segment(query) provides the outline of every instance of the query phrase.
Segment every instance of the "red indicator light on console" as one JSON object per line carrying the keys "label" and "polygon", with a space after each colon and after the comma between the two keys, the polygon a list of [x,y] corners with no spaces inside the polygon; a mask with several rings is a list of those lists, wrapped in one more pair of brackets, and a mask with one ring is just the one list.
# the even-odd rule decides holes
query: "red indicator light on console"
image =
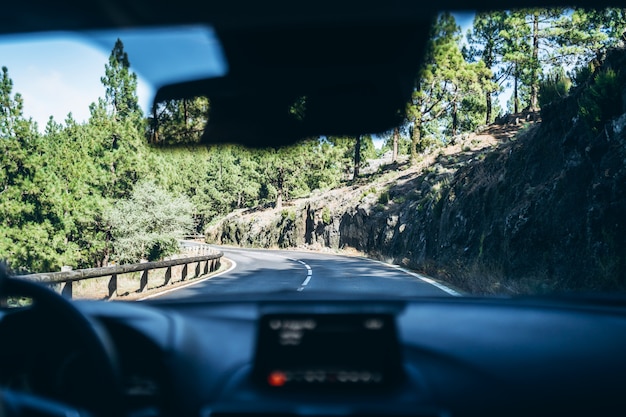
{"label": "red indicator light on console", "polygon": [[275,371],[271,373],[270,373],[268,377],[268,382],[270,386],[277,387],[283,386],[286,382],[287,379],[285,373],[279,371]]}

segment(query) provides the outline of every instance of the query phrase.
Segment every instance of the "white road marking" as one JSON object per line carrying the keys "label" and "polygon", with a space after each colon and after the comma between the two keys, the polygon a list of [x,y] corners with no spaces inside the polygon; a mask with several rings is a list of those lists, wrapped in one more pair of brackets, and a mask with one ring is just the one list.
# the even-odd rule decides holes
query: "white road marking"
{"label": "white road marking", "polygon": [[299,292],[303,291],[304,289],[309,283],[311,279],[313,274],[312,269],[307,263],[301,260],[290,258],[284,258],[288,260],[297,262],[303,265],[304,265],[307,270],[307,276],[300,286],[297,290]]}
{"label": "white road marking", "polygon": [[377,260],[361,257],[358,258],[363,259],[384,265],[391,268],[398,269],[409,275],[413,276],[427,283],[436,287],[449,294],[453,296],[462,296],[462,294],[457,291],[450,288],[441,283],[420,274],[413,272],[402,267],[401,266]]}
{"label": "white road marking", "polygon": [[[420,274],[416,273],[397,265],[373,259],[362,257],[357,258],[381,264],[390,268],[398,269],[409,275],[417,278],[422,281],[434,286],[447,293],[453,296],[461,296],[464,295],[455,290],[450,288],[443,284]],[[191,286],[226,273],[232,271],[237,265],[235,261],[229,259],[232,263],[231,267],[227,270],[211,276],[182,285],[178,287],[166,290],[162,292],[145,297],[137,300],[140,301],[157,297],[171,292]],[[277,254],[268,254],[268,255],[277,257],[302,264],[307,270],[307,276],[300,286],[297,290],[299,292],[303,291],[310,282],[313,274],[312,269],[307,263],[301,260],[282,256]]]}
{"label": "white road marking", "polygon": [[406,273],[415,277],[440,289],[449,294],[453,296],[462,296],[462,294],[434,280],[417,273],[412,272],[400,267],[399,269]]}
{"label": "white road marking", "polygon": [[165,294],[169,293],[185,288],[192,286],[205,281],[219,276],[229,272],[236,268],[237,264],[234,260],[228,259],[232,264],[230,268],[226,270],[210,276],[200,279],[191,281],[187,284],[183,285],[163,291],[158,293],[152,294],[142,298],[141,298],[136,301],[141,301],[161,296]]}

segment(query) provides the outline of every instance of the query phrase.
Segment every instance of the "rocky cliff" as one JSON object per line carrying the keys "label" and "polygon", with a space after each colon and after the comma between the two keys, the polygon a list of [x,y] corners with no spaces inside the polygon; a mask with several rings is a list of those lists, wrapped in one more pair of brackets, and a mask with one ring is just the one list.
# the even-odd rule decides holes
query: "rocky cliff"
{"label": "rocky cliff", "polygon": [[566,290],[626,290],[626,74],[619,71],[626,63],[624,53],[615,53],[607,58],[603,71],[613,67],[615,78],[608,81],[610,90],[600,86],[601,75],[592,76],[565,99],[544,108],[539,121],[508,125],[493,125],[483,132],[459,139],[455,145],[433,151],[417,164],[390,165],[351,185],[295,201],[281,210],[236,211],[207,229],[207,242],[257,247],[353,248],[374,257],[426,272],[472,293],[541,293]]}

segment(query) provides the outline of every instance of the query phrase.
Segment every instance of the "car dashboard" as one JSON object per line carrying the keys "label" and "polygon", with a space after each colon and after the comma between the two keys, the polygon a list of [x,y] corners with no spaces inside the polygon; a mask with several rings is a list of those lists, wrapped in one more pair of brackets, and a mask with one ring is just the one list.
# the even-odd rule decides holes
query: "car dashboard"
{"label": "car dashboard", "polygon": [[624,376],[626,372],[626,309],[621,305],[553,298],[500,299],[496,298],[452,298],[356,300],[316,299],[291,300],[278,298],[264,300],[160,301],[140,303],[112,302],[77,302],[79,309],[102,324],[117,350],[129,415],[250,416],[376,416],[555,415],[596,415],[621,409],[626,405]]}

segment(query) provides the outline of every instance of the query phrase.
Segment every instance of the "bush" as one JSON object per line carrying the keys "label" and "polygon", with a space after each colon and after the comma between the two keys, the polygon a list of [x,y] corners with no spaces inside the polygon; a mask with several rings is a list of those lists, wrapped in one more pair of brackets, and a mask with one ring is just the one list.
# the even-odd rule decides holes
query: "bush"
{"label": "bush", "polygon": [[540,81],[538,99],[540,107],[543,107],[553,102],[555,102],[563,98],[567,95],[572,84],[571,79],[562,73],[556,73],[552,75],[548,75],[545,79]]}
{"label": "bush", "polygon": [[579,114],[581,118],[589,127],[592,131],[596,132],[602,128],[606,122],[619,115],[622,109],[621,96],[621,90],[619,87],[619,74],[609,67],[608,69],[597,74],[594,79],[592,84],[581,94],[579,101]]}
{"label": "bush", "polygon": [[113,243],[114,253],[119,262],[134,263],[144,259],[153,261],[178,252],[178,240],[182,238],[193,229],[194,224],[192,215],[193,207],[190,201],[186,197],[173,195],[152,182],[143,182],[135,185],[131,197],[125,200],[120,200],[110,209],[105,214],[105,218],[110,227]]}
{"label": "bush", "polygon": [[594,66],[590,63],[589,65],[581,67],[575,70],[570,74],[573,81],[574,85],[578,86],[583,84],[589,80],[590,80],[593,74],[594,70]]}
{"label": "bush", "polygon": [[331,218],[330,209],[329,211],[328,207],[324,207],[322,211],[322,220],[324,224],[329,225],[331,222]]}
{"label": "bush", "polygon": [[378,203],[383,205],[388,203],[390,199],[389,192],[388,190],[383,190],[379,196]]}
{"label": "bush", "polygon": [[293,222],[294,220],[295,222],[296,215],[294,211],[283,209],[281,212],[281,221],[283,221],[286,219]]}

